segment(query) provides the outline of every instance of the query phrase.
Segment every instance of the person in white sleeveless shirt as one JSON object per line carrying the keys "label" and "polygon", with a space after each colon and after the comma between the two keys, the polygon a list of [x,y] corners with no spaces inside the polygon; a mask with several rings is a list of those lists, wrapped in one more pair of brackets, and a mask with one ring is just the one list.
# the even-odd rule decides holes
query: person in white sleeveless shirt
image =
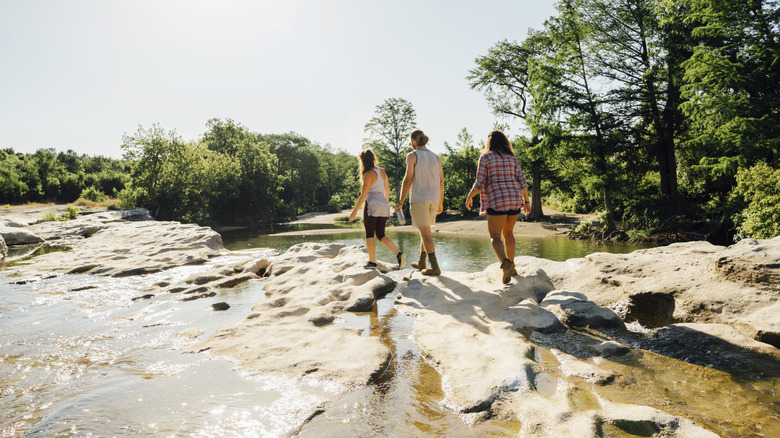
{"label": "person in white sleeveless shirt", "polygon": [[[436,215],[443,212],[443,194],[444,190],[443,173],[440,158],[426,147],[429,139],[422,130],[415,130],[410,135],[410,144],[414,150],[406,156],[407,167],[402,186],[402,190],[399,201],[393,210],[397,211],[402,207],[406,198],[410,193],[410,212],[412,219],[412,225],[418,229],[421,238],[420,255],[419,261],[411,263],[412,268],[420,269],[423,275],[440,275],[441,271],[436,257],[434,244],[431,233],[431,226],[435,223]],[[430,264],[430,269],[426,265],[426,256]]]}
{"label": "person in white sleeveless shirt", "polygon": [[354,221],[361,205],[365,202],[363,221],[366,234],[366,244],[369,257],[369,261],[364,268],[376,268],[376,249],[374,236],[396,255],[398,263],[398,269],[403,269],[407,258],[404,253],[399,251],[392,239],[385,235],[386,222],[391,213],[389,202],[389,184],[385,170],[376,166],[376,156],[371,150],[365,149],[359,155],[359,165],[362,184],[362,191],[355,207],[350,215],[349,220]]}

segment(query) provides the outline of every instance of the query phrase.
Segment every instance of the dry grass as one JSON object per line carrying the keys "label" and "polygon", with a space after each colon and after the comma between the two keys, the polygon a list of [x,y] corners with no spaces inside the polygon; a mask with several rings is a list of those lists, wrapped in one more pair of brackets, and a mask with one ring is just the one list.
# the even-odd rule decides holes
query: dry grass
{"label": "dry grass", "polygon": [[31,203],[19,204],[6,204],[10,207],[34,207],[49,206],[53,206],[57,204],[50,202],[46,203],[30,202]]}
{"label": "dry grass", "polygon": [[120,203],[119,199],[113,198],[98,202],[95,202],[84,198],[80,198],[70,204],[74,206],[85,207],[98,207],[107,208],[111,206],[118,207]]}

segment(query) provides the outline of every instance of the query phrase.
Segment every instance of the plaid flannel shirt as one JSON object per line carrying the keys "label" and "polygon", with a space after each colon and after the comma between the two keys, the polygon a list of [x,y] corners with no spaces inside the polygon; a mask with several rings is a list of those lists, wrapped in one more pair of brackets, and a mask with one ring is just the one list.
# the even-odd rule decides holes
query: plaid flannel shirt
{"label": "plaid flannel shirt", "polygon": [[480,192],[480,215],[485,215],[488,207],[498,211],[504,211],[520,209],[525,205],[521,189],[528,189],[524,174],[517,159],[512,155],[506,155],[491,151],[482,155],[479,160],[476,178],[473,188]]}

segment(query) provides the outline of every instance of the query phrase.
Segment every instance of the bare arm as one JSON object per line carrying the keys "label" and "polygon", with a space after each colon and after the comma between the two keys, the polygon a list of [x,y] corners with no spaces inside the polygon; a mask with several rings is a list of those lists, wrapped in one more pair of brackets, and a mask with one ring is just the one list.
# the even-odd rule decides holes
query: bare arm
{"label": "bare arm", "polygon": [[375,172],[367,172],[364,177],[363,180],[362,192],[353,210],[350,215],[349,220],[353,222],[356,218],[358,210],[365,200],[368,194],[371,185],[375,182],[377,177]]}
{"label": "bare arm", "polygon": [[472,198],[478,194],[485,185],[486,175],[486,169],[483,163],[481,156],[478,162],[478,168],[476,178],[472,188],[470,192],[468,193],[466,201],[466,206],[467,210],[471,210],[472,206]]}
{"label": "bare arm", "polygon": [[441,163],[441,158],[437,156],[439,167],[440,189],[440,194],[439,205],[438,209],[437,214],[441,214],[443,211],[443,204],[444,188],[443,171]]}
{"label": "bare arm", "polygon": [[384,193],[385,197],[388,201],[389,203],[390,197],[389,186],[389,182],[387,176],[387,175],[384,169],[382,169],[381,172],[384,182]]}
{"label": "bare arm", "polygon": [[406,160],[406,172],[402,184],[402,189],[401,194],[399,197],[398,204],[394,207],[394,211],[398,211],[403,205],[403,203],[410,191],[414,174],[414,167],[416,163],[417,159],[415,154],[412,152],[407,155]]}

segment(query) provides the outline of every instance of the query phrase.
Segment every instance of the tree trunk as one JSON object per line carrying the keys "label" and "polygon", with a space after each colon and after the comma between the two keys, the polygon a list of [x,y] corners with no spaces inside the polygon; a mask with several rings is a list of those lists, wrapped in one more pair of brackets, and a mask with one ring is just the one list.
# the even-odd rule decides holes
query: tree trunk
{"label": "tree trunk", "polygon": [[542,180],[541,171],[535,168],[533,168],[531,172],[532,180],[531,207],[531,211],[528,216],[528,219],[534,221],[541,220],[543,217],[541,194],[541,184]]}
{"label": "tree trunk", "polygon": [[603,190],[603,197],[606,214],[606,223],[605,225],[606,231],[611,232],[616,229],[616,225],[614,217],[614,210],[612,205],[611,196],[611,190],[606,186]]}
{"label": "tree trunk", "polygon": [[[644,25],[644,21],[640,20],[639,27],[641,42],[641,56],[645,71],[643,80],[646,91],[646,102],[650,110],[655,129],[656,140],[654,144],[660,177],[660,191],[664,196],[677,197],[677,184],[674,136],[669,132],[674,130],[674,122],[667,117],[662,117],[656,90],[656,80],[651,66]],[[673,78],[670,70],[670,96],[673,91]]]}

